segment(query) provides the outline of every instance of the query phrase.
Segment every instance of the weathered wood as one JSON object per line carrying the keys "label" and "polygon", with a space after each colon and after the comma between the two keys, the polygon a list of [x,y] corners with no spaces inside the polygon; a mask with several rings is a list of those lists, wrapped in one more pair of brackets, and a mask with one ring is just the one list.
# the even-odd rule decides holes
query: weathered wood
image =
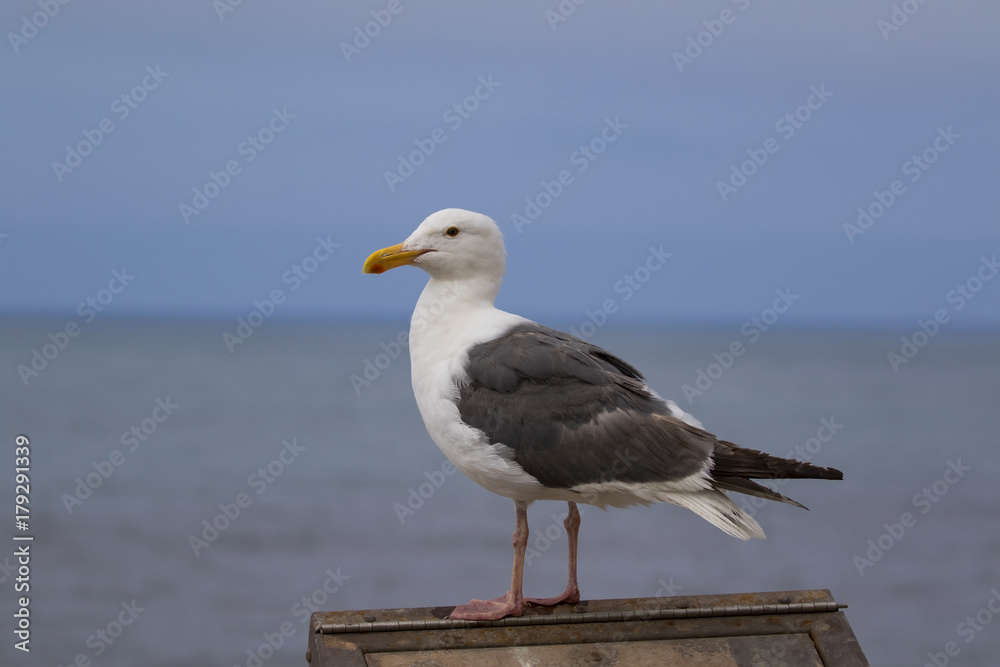
{"label": "weathered wood", "polygon": [[824,590],[589,601],[549,608],[528,607],[522,617],[491,621],[452,621],[447,617],[454,607],[319,612],[312,614],[307,655],[312,667],[394,667],[418,663],[440,667],[468,667],[532,664],[575,667],[582,664],[635,666],[671,664],[679,665],[789,667],[813,666],[862,667],[868,664],[839,604]]}

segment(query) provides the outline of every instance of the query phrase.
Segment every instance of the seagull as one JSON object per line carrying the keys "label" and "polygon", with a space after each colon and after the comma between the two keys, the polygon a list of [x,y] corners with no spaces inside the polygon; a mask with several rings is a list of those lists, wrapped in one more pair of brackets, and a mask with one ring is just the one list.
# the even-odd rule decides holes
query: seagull
{"label": "seagull", "polygon": [[[579,502],[603,508],[667,502],[687,508],[730,535],[745,540],[765,537],[760,525],[725,494],[728,490],[804,507],[752,479],[802,478],[843,479],[842,472],[737,446],[705,431],[699,421],[649,388],[639,370],[613,354],[572,335],[555,330],[493,306],[507,267],[502,231],[489,216],[451,207],[428,216],[404,242],[373,252],[363,264],[363,273],[379,274],[402,265],[416,266],[430,275],[412,314],[409,336],[412,388],[428,433],[449,460],[468,477],[488,490],[511,499],[515,505],[514,558],[510,590],[501,597],[455,606],[451,619],[490,620],[521,615],[526,604],[548,606],[578,602],[577,547],[580,523]],[[563,594],[547,598],[523,598],[522,579],[528,534],[527,507],[542,499],[569,503],[564,525],[569,543],[568,582]]]}

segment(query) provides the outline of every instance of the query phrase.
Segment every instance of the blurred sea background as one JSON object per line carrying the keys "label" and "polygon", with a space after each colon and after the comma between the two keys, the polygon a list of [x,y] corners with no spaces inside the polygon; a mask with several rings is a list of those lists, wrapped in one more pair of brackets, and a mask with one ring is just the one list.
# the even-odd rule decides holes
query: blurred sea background
{"label": "blurred sea background", "polygon": [[[234,322],[102,321],[79,335],[26,390],[2,384],[5,430],[27,433],[32,440],[33,664],[69,665],[79,653],[102,665],[255,665],[250,652],[265,656],[283,626],[293,632],[266,664],[303,664],[309,610],[451,605],[504,592],[510,581],[512,502],[481,489],[460,474],[442,474],[443,457],[427,435],[412,397],[406,349],[368,385],[351,385],[407,324],[265,323],[231,355],[221,338]],[[812,461],[844,470],[843,482],[792,481],[781,488],[812,511],[769,503],[755,512],[769,537],[744,544],[684,510],[670,506],[603,511],[583,506],[580,581],[585,599],[827,588],[841,601],[872,664],[918,664],[953,640],[961,647],[959,664],[988,665],[1000,649],[999,625],[987,626],[967,644],[955,627],[986,606],[1000,582],[1000,533],[994,529],[1000,497],[997,457],[1000,342],[995,331],[947,330],[894,375],[885,358],[899,338],[891,331],[778,328],[751,344],[737,329],[620,325],[611,320],[590,339],[645,370],[652,386],[674,398],[723,438],[780,455],[804,450]],[[563,589],[567,545],[559,517],[563,503],[537,503],[529,512],[532,532],[526,580],[528,594],[549,595]],[[691,405],[681,390],[736,339],[748,344],[747,351]],[[8,351],[31,349],[59,322],[4,322],[0,330],[5,369],[14,362]],[[120,440],[126,432],[152,415],[158,399],[177,408],[132,453]],[[81,504],[65,500],[118,449],[125,460]],[[97,636],[133,601],[144,611],[109,645]],[[241,492],[252,501],[226,522],[219,504],[232,506]],[[917,522],[898,536],[882,537],[908,511]],[[889,549],[869,566],[857,563],[879,539]],[[226,528],[200,546],[207,521]],[[20,658],[7,640],[0,651],[6,665]],[[939,502],[918,502],[922,489],[937,489]],[[941,487],[952,462],[965,471]],[[12,599],[4,595],[4,616],[11,619]]]}
{"label": "blurred sea background", "polygon": [[[0,665],[211,665],[303,665],[308,610],[450,605],[506,591],[511,563],[512,503],[442,470],[444,459],[426,433],[411,395],[408,353],[399,342],[426,276],[409,267],[376,277],[359,273],[369,252],[404,240],[428,214],[455,206],[491,215],[505,234],[509,268],[497,305],[550,326],[578,332],[643,369],[652,385],[726,440],[841,468],[844,482],[791,481],[780,489],[812,510],[772,504],[755,510],[769,539],[741,544],[681,508],[584,509],[579,575],[587,599],[828,587],[839,600],[873,665],[924,665],[953,642],[951,666],[995,664],[1000,647],[999,593],[1000,280],[996,188],[1000,135],[1000,4],[984,2],[684,0],[677,2],[285,1],[13,0],[0,4],[0,492],[14,536],[14,438],[31,438],[31,654],[14,649],[14,542],[0,552]],[[551,596],[564,586],[566,554],[555,502],[533,506],[528,592]],[[727,360],[736,341],[746,352]]]}

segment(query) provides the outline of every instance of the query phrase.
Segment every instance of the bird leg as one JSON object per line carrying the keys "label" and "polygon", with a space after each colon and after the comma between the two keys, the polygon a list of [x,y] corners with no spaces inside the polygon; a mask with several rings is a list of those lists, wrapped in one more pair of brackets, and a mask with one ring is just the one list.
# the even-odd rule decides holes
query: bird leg
{"label": "bird leg", "polygon": [[524,602],[522,591],[524,560],[528,538],[527,504],[521,501],[514,501],[516,512],[516,527],[512,537],[514,549],[514,559],[510,590],[506,594],[491,600],[483,600],[473,599],[467,604],[456,606],[450,615],[451,619],[470,620],[496,620],[509,616],[520,616],[523,610]]}
{"label": "bird leg", "polygon": [[569,560],[569,570],[567,587],[561,595],[548,598],[527,598],[525,602],[533,605],[552,606],[562,603],[576,604],[580,599],[580,593],[577,581],[577,550],[580,516],[576,503],[568,502],[569,510],[564,525],[568,538]]}

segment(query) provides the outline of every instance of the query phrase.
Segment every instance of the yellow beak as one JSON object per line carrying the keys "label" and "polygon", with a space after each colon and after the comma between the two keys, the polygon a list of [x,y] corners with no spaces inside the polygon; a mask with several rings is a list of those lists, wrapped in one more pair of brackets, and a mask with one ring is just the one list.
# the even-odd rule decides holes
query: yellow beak
{"label": "yellow beak", "polygon": [[405,265],[412,264],[414,259],[430,251],[426,249],[414,250],[404,250],[401,243],[374,252],[365,261],[362,269],[363,273],[380,274],[390,269]]}

